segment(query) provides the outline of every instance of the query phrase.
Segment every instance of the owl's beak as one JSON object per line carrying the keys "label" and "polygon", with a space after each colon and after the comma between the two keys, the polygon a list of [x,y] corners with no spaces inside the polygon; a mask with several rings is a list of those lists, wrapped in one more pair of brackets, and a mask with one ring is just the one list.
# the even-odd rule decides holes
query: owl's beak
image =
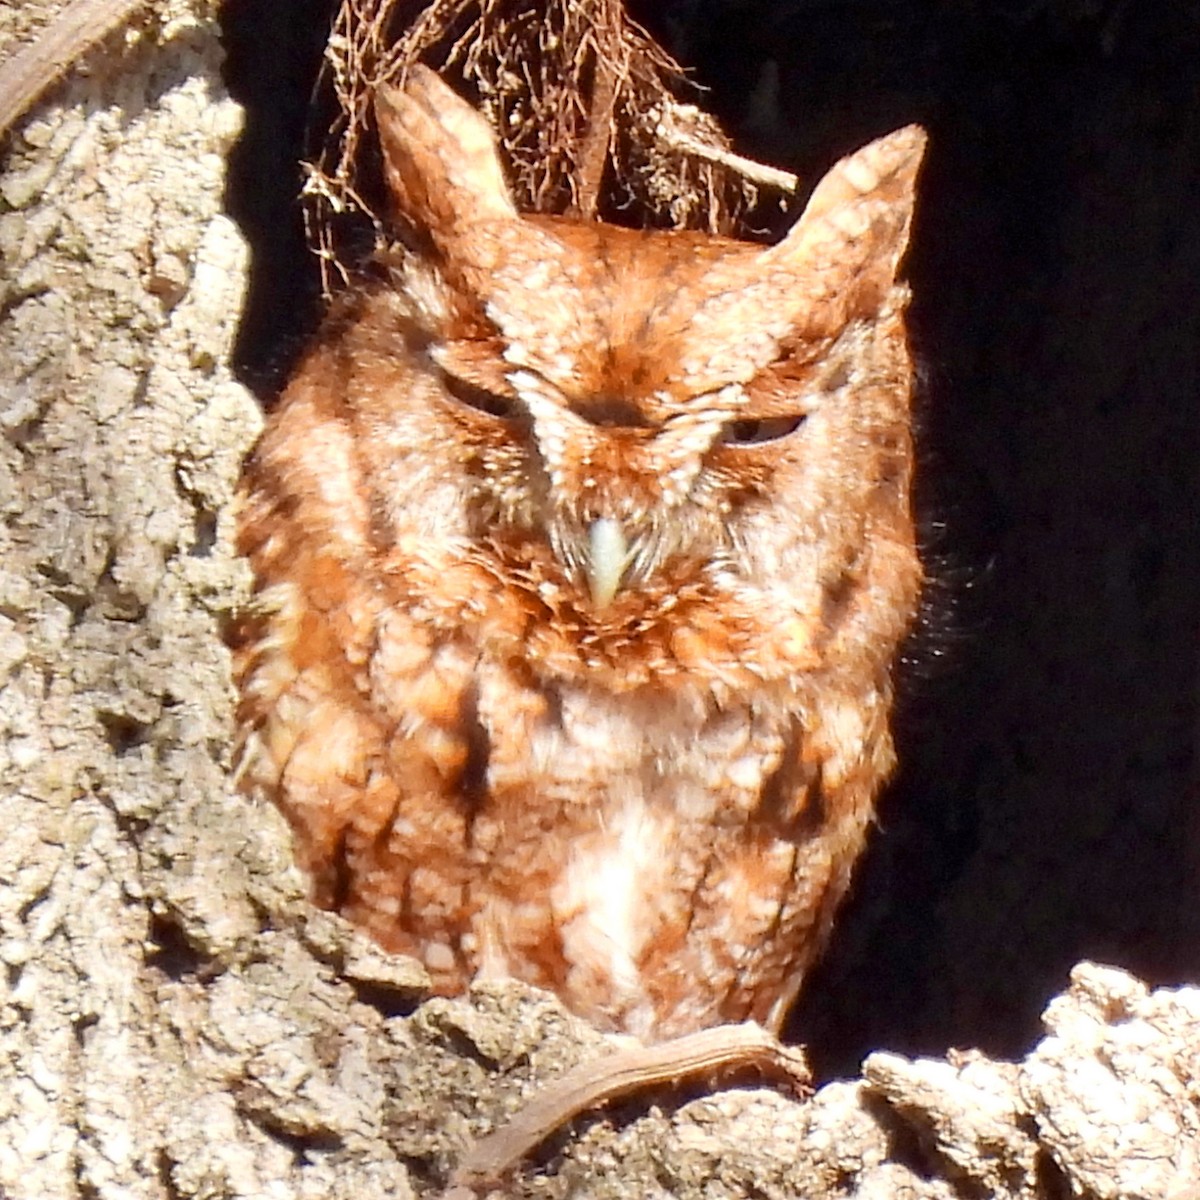
{"label": "owl's beak", "polygon": [[607,606],[619,590],[622,578],[631,558],[631,554],[627,538],[619,522],[610,518],[598,518],[588,526],[588,549],[586,571],[587,581],[593,603],[598,609]]}

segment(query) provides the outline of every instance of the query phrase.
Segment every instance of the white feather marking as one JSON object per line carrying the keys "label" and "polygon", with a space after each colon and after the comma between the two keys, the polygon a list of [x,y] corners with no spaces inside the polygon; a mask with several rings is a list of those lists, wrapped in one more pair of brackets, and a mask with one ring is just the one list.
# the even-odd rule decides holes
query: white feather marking
{"label": "white feather marking", "polygon": [[565,957],[582,977],[599,975],[610,980],[621,1007],[646,999],[638,963],[654,924],[645,910],[648,897],[666,884],[660,878],[663,863],[670,861],[663,824],[649,812],[641,796],[630,796],[609,822],[606,828],[573,856],[553,896],[554,908],[565,917],[561,930]]}

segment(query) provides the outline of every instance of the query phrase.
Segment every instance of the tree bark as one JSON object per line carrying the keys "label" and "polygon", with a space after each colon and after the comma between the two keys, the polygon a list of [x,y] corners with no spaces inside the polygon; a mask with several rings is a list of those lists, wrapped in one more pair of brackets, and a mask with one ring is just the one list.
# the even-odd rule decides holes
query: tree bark
{"label": "tree bark", "polygon": [[[260,426],[259,408],[229,368],[249,260],[238,230],[223,211],[226,159],[239,128],[239,111],[223,89],[217,12],[202,0],[165,0],[137,28],[116,30],[16,124],[0,169],[0,500],[5,512],[0,600],[0,1191],[7,1198],[392,1197],[436,1193],[471,1139],[505,1119],[545,1080],[612,1047],[549,998],[517,985],[481,987],[463,1001],[426,1000],[420,967],[382,954],[342,922],[307,906],[280,816],[241,799],[230,781],[232,696],[220,622],[249,593],[246,569],[232,554],[229,506],[242,458]],[[1098,1196],[1166,1196],[1200,1175],[1196,1108],[1200,992],[1153,993],[1122,973],[1081,966],[1069,993],[1049,1009],[1050,1036],[1020,1065],[961,1055],[948,1062],[873,1055],[859,1081],[829,1084],[808,1102],[765,1088],[654,1096],[584,1120],[552,1141],[507,1194],[535,1196],[1048,1197],[1085,1186]],[[0,13],[0,39],[27,40],[63,5],[49,2]]]}

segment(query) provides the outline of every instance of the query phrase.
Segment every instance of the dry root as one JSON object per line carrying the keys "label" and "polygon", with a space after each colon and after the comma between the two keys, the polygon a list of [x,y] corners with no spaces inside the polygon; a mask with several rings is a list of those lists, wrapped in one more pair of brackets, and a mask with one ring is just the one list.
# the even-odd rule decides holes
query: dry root
{"label": "dry root", "polygon": [[480,105],[502,140],[517,205],[529,211],[615,218],[627,223],[731,233],[738,215],[757,200],[757,185],[786,189],[791,178],[734,156],[715,119],[677,97],[692,87],[677,63],[626,15],[619,0],[551,0],[535,5],[513,0],[343,0],[333,24],[314,116],[315,139],[305,198],[309,241],[322,260],[326,291],[348,278],[365,221],[373,225],[375,246],[383,245],[385,209],[374,156],[371,96],[381,82],[398,82],[411,64],[422,60]]}

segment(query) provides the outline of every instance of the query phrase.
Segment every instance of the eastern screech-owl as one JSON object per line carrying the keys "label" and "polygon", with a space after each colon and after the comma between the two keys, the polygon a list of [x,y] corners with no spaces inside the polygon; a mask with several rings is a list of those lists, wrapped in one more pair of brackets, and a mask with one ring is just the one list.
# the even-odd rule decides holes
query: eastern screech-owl
{"label": "eastern screech-owl", "polygon": [[343,300],[286,391],[245,471],[239,541],[257,576],[256,598],[234,634],[243,780],[286,812],[318,903],[340,910],[390,949],[422,959],[439,990],[453,994],[477,978],[513,976],[550,989],[597,1024],[653,1040],[748,1017],[776,1028],[827,934],[894,756],[888,725],[892,657],[914,614],[921,575],[910,512],[912,368],[902,324],[908,293],[895,274],[906,243],[924,134],[910,126],[870,144],[829,170],[788,235],[771,248],[687,232],[643,232],[518,213],[508,195],[494,138],[484,119],[427,69],[414,69],[403,89],[381,88],[375,105],[388,184],[408,243],[378,260],[379,281]]}

